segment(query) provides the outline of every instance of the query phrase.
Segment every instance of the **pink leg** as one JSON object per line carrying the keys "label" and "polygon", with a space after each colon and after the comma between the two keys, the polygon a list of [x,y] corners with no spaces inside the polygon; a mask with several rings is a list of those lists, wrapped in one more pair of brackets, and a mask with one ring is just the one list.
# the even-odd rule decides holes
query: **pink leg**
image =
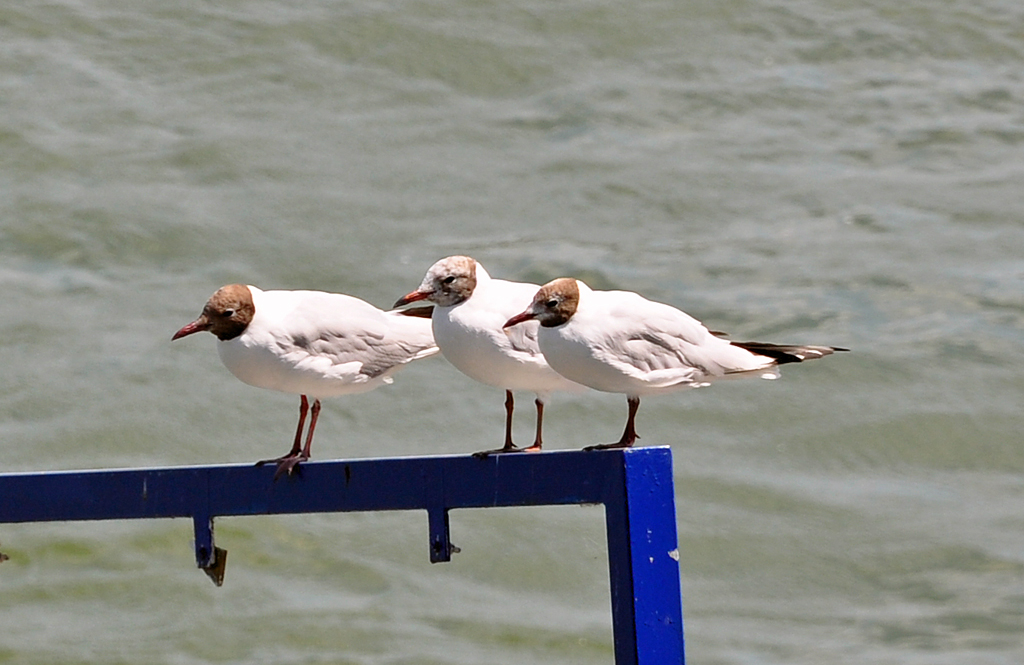
{"label": "pink leg", "polygon": [[261,466],[272,463],[277,465],[274,480],[286,472],[289,476],[300,462],[308,460],[312,438],[316,423],[321,408],[319,399],[314,400],[312,415],[304,449],[301,446],[302,437],[306,416],[309,409],[309,403],[306,395],[301,395],[299,419],[294,441],[292,448],[286,455],[277,458],[257,461],[256,466]]}
{"label": "pink leg", "polygon": [[542,431],[543,423],[544,403],[539,397],[535,399],[535,403],[537,412],[536,423],[536,433],[534,443],[528,447],[520,449],[523,452],[540,452],[542,449]]}
{"label": "pink leg", "polygon": [[598,450],[607,449],[628,448],[633,446],[636,440],[640,438],[636,433],[635,428],[635,417],[640,404],[640,400],[638,396],[627,396],[628,412],[628,416],[626,425],[624,431],[620,440],[616,443],[587,446],[582,450]]}
{"label": "pink leg", "polygon": [[512,427],[514,404],[514,399],[511,390],[506,390],[506,399],[505,403],[506,413],[506,418],[505,441],[503,447],[499,449],[489,450],[473,453],[473,457],[484,458],[492,454],[496,454],[514,452],[519,452],[519,449],[514,444],[512,440]]}
{"label": "pink leg", "polygon": [[314,436],[314,432],[321,408],[321,404],[319,399],[315,399],[312,407],[310,424],[304,448],[301,456],[304,462],[305,461],[311,458],[311,444]]}

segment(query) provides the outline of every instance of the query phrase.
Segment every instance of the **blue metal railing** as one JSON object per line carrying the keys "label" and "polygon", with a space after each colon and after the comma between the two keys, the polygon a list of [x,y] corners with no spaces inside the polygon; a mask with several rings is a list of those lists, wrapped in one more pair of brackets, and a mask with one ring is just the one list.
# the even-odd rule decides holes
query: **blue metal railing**
{"label": "blue metal railing", "polygon": [[671,452],[669,448],[639,448],[594,452],[570,451],[491,456],[484,459],[462,456],[345,460],[304,463],[296,475],[273,482],[274,468],[233,465],[90,471],[0,474],[0,523],[189,517],[193,519],[197,562],[219,586],[223,579],[226,552],[214,546],[213,519],[220,516],[397,510],[427,510],[431,562],[449,561],[454,550],[450,540],[448,514],[451,509],[576,504],[604,504],[606,520],[616,665],[672,665],[684,662],[683,633]]}

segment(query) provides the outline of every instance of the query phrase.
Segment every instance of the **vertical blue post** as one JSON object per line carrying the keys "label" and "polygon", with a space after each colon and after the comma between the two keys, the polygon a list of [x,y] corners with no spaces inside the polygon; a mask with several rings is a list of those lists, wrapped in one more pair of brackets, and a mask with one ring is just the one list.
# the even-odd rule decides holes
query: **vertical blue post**
{"label": "vertical blue post", "polygon": [[627,452],[623,456],[624,482],[610,491],[625,493],[622,497],[610,496],[605,503],[616,665],[682,665],[684,661],[684,643],[671,453],[670,449],[648,449]]}

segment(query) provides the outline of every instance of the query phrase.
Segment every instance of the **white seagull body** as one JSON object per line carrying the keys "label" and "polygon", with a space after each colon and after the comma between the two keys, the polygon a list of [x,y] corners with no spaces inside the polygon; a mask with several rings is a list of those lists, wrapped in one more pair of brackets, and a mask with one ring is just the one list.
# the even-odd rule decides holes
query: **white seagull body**
{"label": "white seagull body", "polygon": [[[532,284],[493,279],[480,264],[470,257],[450,256],[437,262],[427,272],[420,287],[399,300],[396,307],[420,300],[429,300],[435,305],[431,319],[435,340],[443,355],[460,371],[479,382],[506,390],[506,436],[503,448],[477,454],[482,455],[498,452],[536,451],[542,448],[542,421],[544,404],[553,391],[581,392],[586,388],[553,371],[545,360],[538,343],[539,324],[535,322],[505,331],[503,326],[507,319],[528,305],[539,287]],[[516,448],[512,442],[511,429],[514,390],[527,390],[536,393],[537,427],[534,444],[527,448]]]}
{"label": "white seagull body", "polygon": [[795,346],[728,341],[713,333],[691,316],[669,305],[650,301],[635,293],[622,291],[594,291],[578,280],[563,278],[543,285],[526,310],[508,320],[505,325],[511,327],[533,320],[540,321],[539,344],[550,366],[564,376],[597,390],[627,395],[630,410],[625,433],[618,443],[590,448],[629,447],[636,441],[634,419],[640,396],[705,386],[722,379],[749,376],[773,379],[779,377],[778,365],[822,357],[844,349],[822,346]]}
{"label": "white seagull body", "polygon": [[[298,463],[308,459],[321,398],[366,392],[393,381],[392,376],[408,362],[438,353],[428,320],[398,312],[385,312],[353,296],[315,291],[264,291],[252,286],[235,284],[222,287],[209,300],[199,318],[180,329],[172,339],[207,330],[218,337],[218,353],[223,363],[238,379],[253,386],[301,395],[300,420],[292,452],[279,459],[262,461],[278,463],[278,472],[291,472]],[[312,416],[304,450],[299,445],[308,404],[308,398],[313,400]]]}

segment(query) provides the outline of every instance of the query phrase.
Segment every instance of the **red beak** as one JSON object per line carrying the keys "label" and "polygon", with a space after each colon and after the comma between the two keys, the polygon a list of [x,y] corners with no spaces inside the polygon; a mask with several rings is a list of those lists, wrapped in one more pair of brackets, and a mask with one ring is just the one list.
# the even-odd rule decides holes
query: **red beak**
{"label": "red beak", "polygon": [[172,337],[172,341],[195,333],[209,330],[211,324],[202,316],[194,321],[184,326],[175,333]]}
{"label": "red beak", "polygon": [[515,325],[535,318],[535,316],[530,309],[523,312],[512,317],[505,322],[502,328],[508,328]]}
{"label": "red beak", "polygon": [[434,293],[430,291],[414,291],[397,300],[393,306],[395,308],[401,307],[411,303],[428,299]]}

